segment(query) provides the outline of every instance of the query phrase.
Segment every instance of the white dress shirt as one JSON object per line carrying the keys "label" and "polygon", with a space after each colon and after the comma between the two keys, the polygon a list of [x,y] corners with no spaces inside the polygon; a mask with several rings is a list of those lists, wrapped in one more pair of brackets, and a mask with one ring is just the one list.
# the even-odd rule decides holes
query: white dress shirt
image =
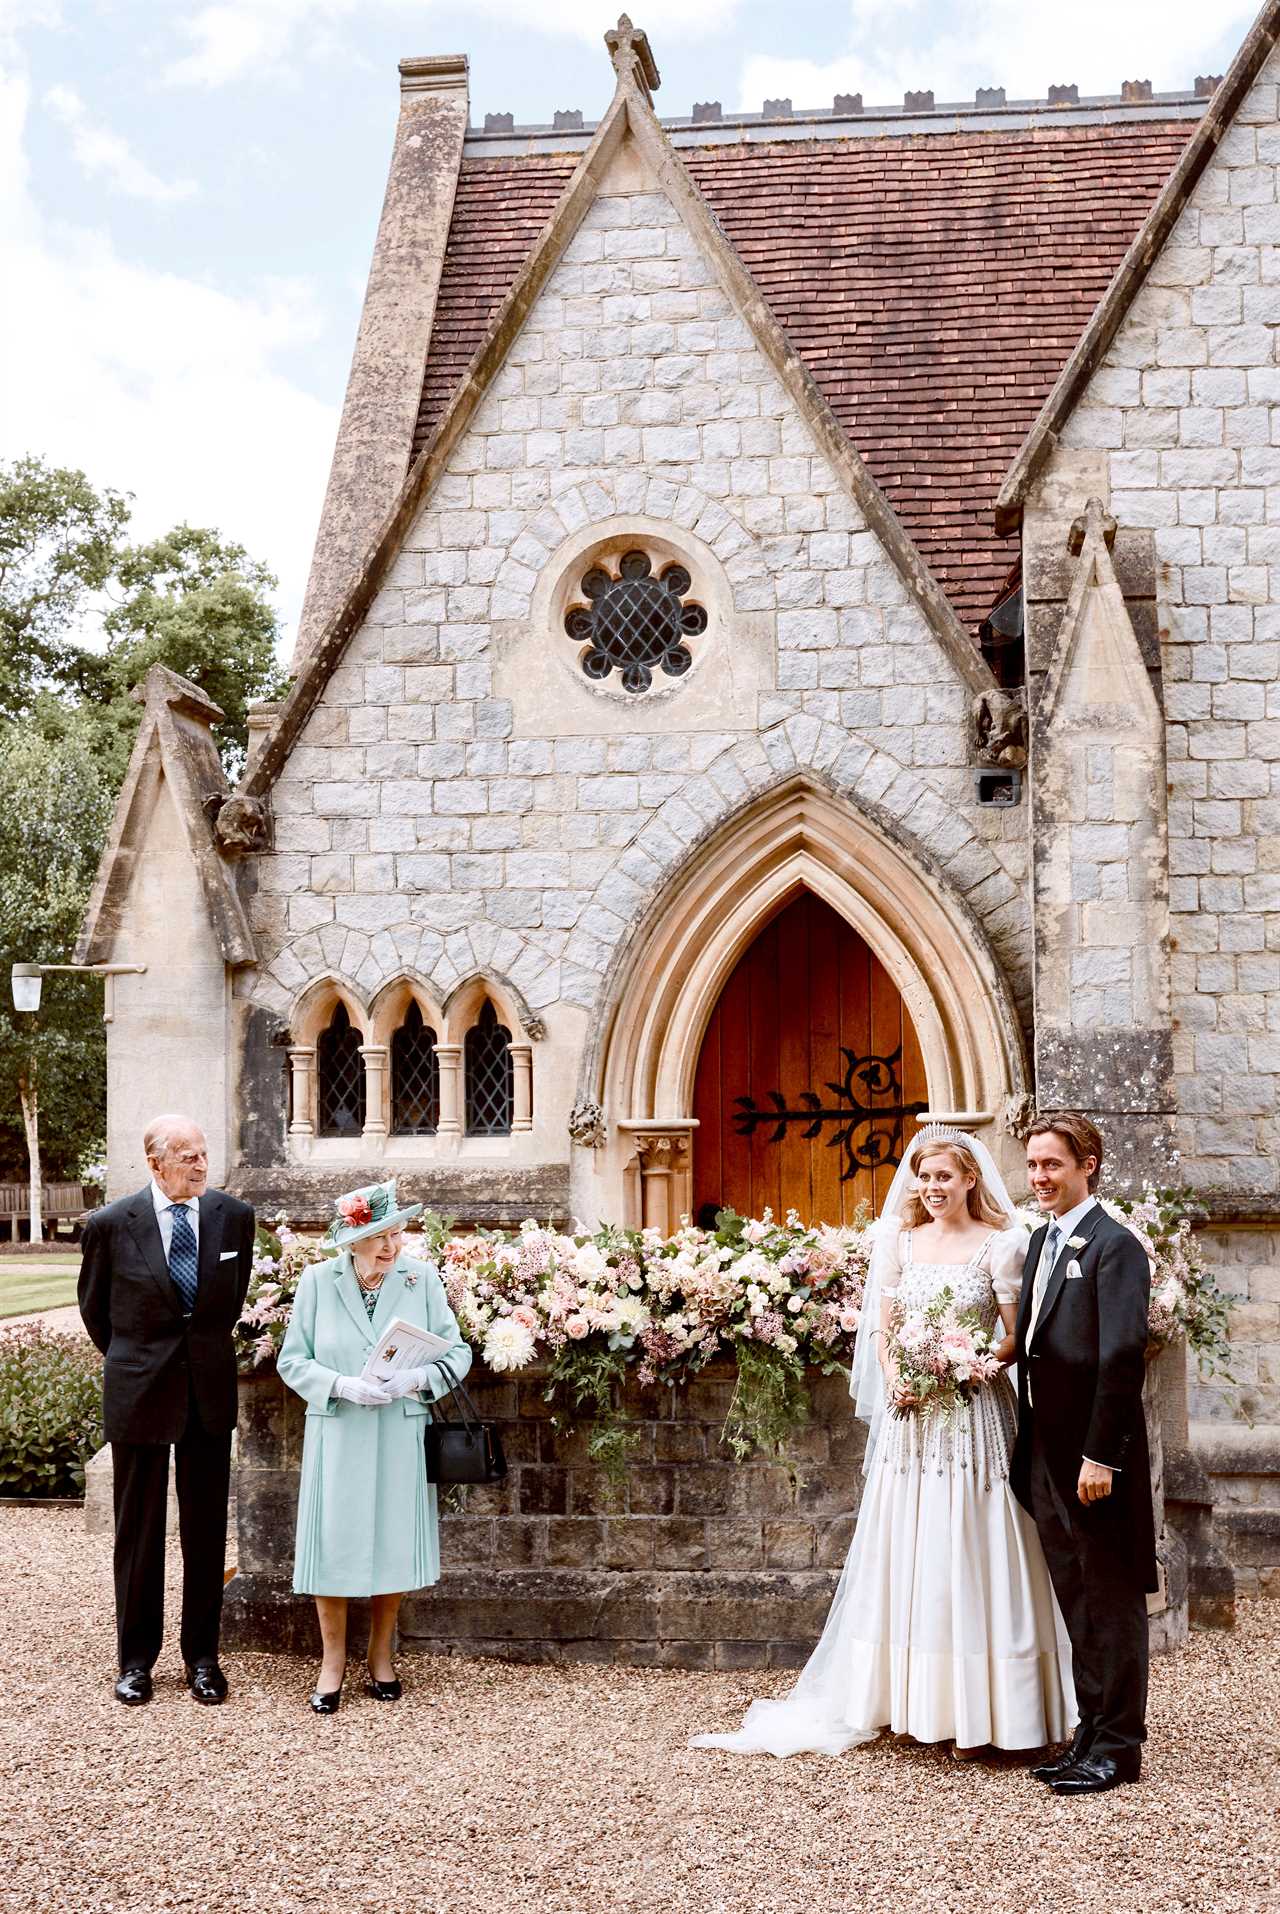
{"label": "white dress shirt", "polygon": [[[172,1208],[177,1206],[153,1178],[151,1184],[151,1194],[156,1215],[166,1262],[170,1257],[173,1222]],[[184,1199],[180,1206],[186,1208],[198,1251],[199,1241],[199,1198]]]}
{"label": "white dress shirt", "polygon": [[[1078,1227],[1096,1203],[1096,1198],[1090,1193],[1083,1201],[1061,1216],[1047,1215],[1044,1220],[1051,1227],[1056,1226],[1058,1233],[1058,1258],[1067,1246],[1068,1239],[1077,1233]],[[1053,1271],[1045,1271],[1045,1281],[1040,1299],[1040,1307],[1043,1303],[1043,1289],[1047,1289],[1048,1280]],[[1028,1339],[1033,1335],[1038,1322],[1039,1312],[1038,1306]]]}

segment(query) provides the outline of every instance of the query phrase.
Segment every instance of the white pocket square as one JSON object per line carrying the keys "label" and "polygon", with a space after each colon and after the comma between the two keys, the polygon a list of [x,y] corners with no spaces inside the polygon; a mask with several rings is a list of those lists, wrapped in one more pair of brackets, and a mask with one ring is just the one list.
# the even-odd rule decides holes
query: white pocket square
{"label": "white pocket square", "polygon": [[1073,1258],[1068,1264],[1065,1275],[1067,1280],[1076,1280],[1083,1278],[1083,1273],[1077,1261]]}
{"label": "white pocket square", "polygon": [[236,1258],[240,1253],[236,1250],[221,1252],[219,1260],[230,1260]]}

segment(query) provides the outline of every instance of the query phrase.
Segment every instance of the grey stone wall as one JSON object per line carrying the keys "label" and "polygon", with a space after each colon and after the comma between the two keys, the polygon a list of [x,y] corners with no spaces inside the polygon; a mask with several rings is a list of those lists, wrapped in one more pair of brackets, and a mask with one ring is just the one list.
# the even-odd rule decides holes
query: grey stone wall
{"label": "grey stone wall", "polygon": [[[258,860],[254,919],[264,963],[243,988],[282,1016],[310,977],[336,971],[367,992],[408,966],[445,993],[463,976],[492,967],[510,977],[535,1009],[596,1006],[620,939],[693,845],[754,793],[800,770],[893,817],[948,872],[987,930],[1026,1008],[1031,997],[1024,814],[978,809],[968,769],[967,694],[898,577],[663,193],[627,189],[599,198],[541,297],[273,790],[274,853]],[[667,692],[631,697],[612,684],[592,693],[571,655],[554,600],[554,580],[595,527],[611,534],[636,523],[695,553],[695,578],[716,597],[720,650]]]}

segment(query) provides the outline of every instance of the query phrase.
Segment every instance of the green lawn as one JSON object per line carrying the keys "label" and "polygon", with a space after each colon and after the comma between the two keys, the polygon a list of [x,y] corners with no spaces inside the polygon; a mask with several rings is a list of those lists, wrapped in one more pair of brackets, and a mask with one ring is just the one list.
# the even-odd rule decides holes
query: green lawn
{"label": "green lawn", "polygon": [[76,1255],[9,1260],[0,1258],[0,1319],[66,1306],[75,1302],[80,1257]]}

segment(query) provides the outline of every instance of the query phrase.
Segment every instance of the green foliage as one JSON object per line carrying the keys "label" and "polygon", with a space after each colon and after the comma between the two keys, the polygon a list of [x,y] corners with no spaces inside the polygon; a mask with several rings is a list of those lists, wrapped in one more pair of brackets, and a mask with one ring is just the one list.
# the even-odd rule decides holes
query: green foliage
{"label": "green foliage", "polygon": [[71,1498],[84,1494],[85,1464],[103,1443],[101,1359],[85,1338],[33,1325],[0,1334],[0,1495]]}
{"label": "green foliage", "polygon": [[754,1452],[785,1461],[788,1442],[807,1424],[812,1406],[804,1383],[804,1366],[800,1356],[757,1342],[742,1340],[736,1346],[737,1372],[734,1392],[721,1437],[740,1462]]}
{"label": "green foliage", "polygon": [[550,1366],[543,1400],[563,1404],[551,1418],[554,1429],[568,1435],[585,1421],[587,1455],[615,1487],[622,1482],[636,1435],[623,1416],[622,1401],[628,1365],[628,1350],[624,1347],[603,1347],[595,1343],[566,1344],[553,1356]]}
{"label": "green foliage", "polygon": [[101,591],[112,574],[129,513],[128,499],[111,490],[98,494],[82,472],[47,467],[38,458],[26,457],[0,469],[0,718],[26,715],[38,686],[62,680],[74,667],[78,651],[70,638],[91,594]]}
{"label": "green foliage", "polygon": [[[131,513],[128,498],[109,489],[99,494],[83,473],[25,458],[0,468],[0,717],[36,717],[43,729],[58,724],[57,710],[77,712],[90,727],[108,783],[116,790],[123,777],[140,715],[129,694],[156,662],[195,682],[226,713],[218,741],[230,776],[238,773],[247,741],[246,707],[255,700],[282,696],[286,682],[276,660],[277,623],[270,599],[277,580],[236,542],[223,542],[214,530],[181,524],[164,536],[133,547],[124,540]],[[105,599],[109,607],[98,621],[106,646],[81,643]]]}
{"label": "green foliage", "polygon": [[100,983],[54,974],[44,980],[41,1010],[35,1016],[15,1013],[7,982],[13,961],[69,962],[92,885],[112,800],[88,727],[66,712],[49,729],[0,723],[0,1174],[25,1179],[28,1162],[19,1101],[20,1085],[30,1081],[35,1058],[46,1175],[71,1178],[105,1133],[105,1051]]}
{"label": "green foliage", "polygon": [[80,675],[87,695],[103,707],[121,776],[137,729],[137,709],[128,696],[154,663],[161,663],[193,682],[223,710],[226,721],[218,727],[219,744],[230,771],[238,772],[247,742],[247,708],[255,700],[282,696],[288,682],[276,661],[277,625],[269,596],[278,581],[237,543],[223,543],[214,531],[183,525],[149,544],[122,551],[114,575],[124,595],[103,620],[109,646],[103,658],[84,658]]}

